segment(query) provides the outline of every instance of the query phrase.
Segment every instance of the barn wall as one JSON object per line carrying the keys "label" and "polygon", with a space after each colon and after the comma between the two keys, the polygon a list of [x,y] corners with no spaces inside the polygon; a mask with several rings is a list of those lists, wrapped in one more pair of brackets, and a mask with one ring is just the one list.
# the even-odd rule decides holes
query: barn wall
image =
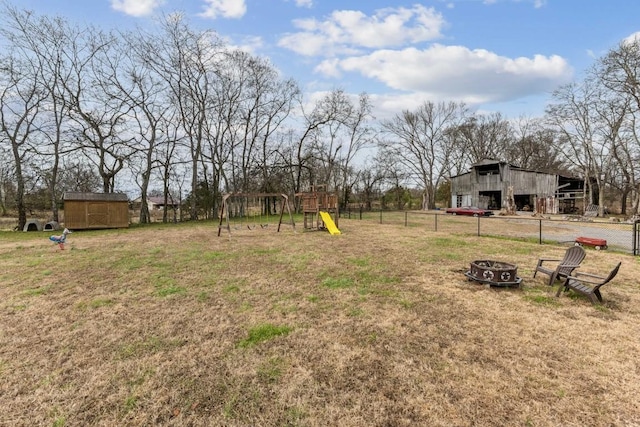
{"label": "barn wall", "polygon": [[[451,206],[459,205],[462,200],[466,201],[465,205],[475,205],[483,208],[483,199],[490,196],[504,198],[508,193],[509,187],[513,187],[513,193],[523,205],[533,203],[535,199],[546,198],[555,199],[557,190],[560,186],[560,176],[530,170],[512,169],[509,164],[486,162],[473,167],[471,171],[451,178]],[[553,203],[546,201],[545,205],[547,213],[555,213],[558,209],[558,203]]]}
{"label": "barn wall", "polygon": [[457,176],[451,179],[451,190],[453,194],[470,194],[473,190],[472,173],[468,173],[466,174]]}
{"label": "barn wall", "polygon": [[510,170],[510,182],[507,184],[513,186],[514,190],[514,195],[518,195],[529,194],[541,196],[554,196],[558,183],[557,175],[534,172],[532,171]]}
{"label": "barn wall", "polygon": [[492,175],[477,175],[477,183],[474,189],[478,192],[497,191],[503,191],[503,185],[501,180],[501,176],[497,174]]}

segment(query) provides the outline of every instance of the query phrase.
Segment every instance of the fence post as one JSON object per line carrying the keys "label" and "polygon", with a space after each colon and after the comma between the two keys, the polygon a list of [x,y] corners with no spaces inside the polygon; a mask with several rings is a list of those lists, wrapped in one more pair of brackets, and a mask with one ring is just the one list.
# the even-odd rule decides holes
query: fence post
{"label": "fence post", "polygon": [[478,216],[477,219],[477,234],[479,238],[480,235],[480,218],[482,217]]}
{"label": "fence post", "polygon": [[435,230],[437,233],[438,227],[438,214],[434,214],[435,222]]}
{"label": "fence post", "polygon": [[382,207],[380,210],[380,223],[381,225],[383,221],[382,216]]}
{"label": "fence post", "polygon": [[640,255],[640,252],[638,248],[638,232],[639,234],[638,224],[640,224],[640,221],[636,220],[633,225],[632,247],[632,251],[633,255]]}
{"label": "fence post", "polygon": [[542,219],[539,219],[539,244],[542,244]]}
{"label": "fence post", "polygon": [[359,209],[359,219],[362,220],[362,218],[363,206],[361,205]]}
{"label": "fence post", "polygon": [[404,224],[406,228],[408,225],[408,212],[405,211],[405,224]]}

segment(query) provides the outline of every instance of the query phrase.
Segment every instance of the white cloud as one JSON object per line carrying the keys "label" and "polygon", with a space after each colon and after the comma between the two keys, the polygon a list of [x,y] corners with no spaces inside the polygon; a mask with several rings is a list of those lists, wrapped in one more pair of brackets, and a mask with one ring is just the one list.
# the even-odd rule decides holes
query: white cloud
{"label": "white cloud", "polygon": [[352,54],[363,48],[369,49],[401,46],[408,43],[416,43],[433,40],[441,37],[441,30],[446,24],[442,15],[433,9],[417,4],[410,8],[388,8],[377,10],[373,16],[368,16],[359,11],[351,10],[342,10],[334,11],[325,21],[319,21],[315,19],[303,19],[294,21],[294,25],[302,31],[290,34],[280,38],[279,45],[306,56],[314,56],[318,55],[331,56],[339,54]]}
{"label": "white cloud", "polygon": [[502,101],[553,90],[560,84],[571,81],[573,71],[566,60],[558,56],[550,56],[536,55],[532,58],[523,57],[513,58],[504,57],[483,49],[472,50],[461,46],[445,46],[436,44],[427,49],[408,48],[401,50],[380,50],[367,55],[355,56],[331,62],[323,62],[317,67],[317,71],[330,70],[330,75],[335,75],[338,71],[359,73],[368,78],[374,79],[393,89],[408,92],[416,92],[437,99],[460,100],[471,104]]}
{"label": "white cloud", "polygon": [[223,39],[226,43],[228,50],[241,50],[250,54],[254,54],[264,47],[264,41],[261,37],[257,36],[247,36],[238,43],[234,42],[234,41],[227,37],[223,37]]}
{"label": "white cloud", "polygon": [[315,72],[323,75],[327,77],[331,77],[336,78],[340,77],[341,73],[339,67],[339,59],[334,58],[332,59],[328,59],[320,63],[314,70]]}
{"label": "white cloud", "polygon": [[[534,8],[538,9],[543,7],[547,4],[547,0],[529,0],[529,2],[533,3]],[[490,5],[496,4],[500,0],[483,0],[483,4]],[[522,2],[524,0],[510,0],[510,1],[518,3]]]}
{"label": "white cloud", "polygon": [[311,8],[313,5],[313,1],[311,0],[295,0],[296,6],[300,7],[304,7]]}
{"label": "white cloud", "polygon": [[138,17],[146,16],[152,14],[154,10],[164,4],[164,0],[111,0],[111,6],[114,10],[119,11],[131,16]]}
{"label": "white cloud", "polygon": [[230,18],[237,19],[243,17],[247,10],[245,0],[204,0],[206,5],[203,12],[198,15],[205,18],[215,19],[220,16],[226,18]]}
{"label": "white cloud", "polygon": [[624,39],[624,40],[621,42],[630,44],[632,43],[639,42],[640,40],[640,32],[637,32],[633,33]]}
{"label": "white cloud", "polygon": [[414,111],[426,101],[437,101],[438,99],[427,93],[415,92],[414,93],[400,94],[374,94],[369,96],[375,108],[374,114],[377,120],[385,120],[391,118],[403,110]]}

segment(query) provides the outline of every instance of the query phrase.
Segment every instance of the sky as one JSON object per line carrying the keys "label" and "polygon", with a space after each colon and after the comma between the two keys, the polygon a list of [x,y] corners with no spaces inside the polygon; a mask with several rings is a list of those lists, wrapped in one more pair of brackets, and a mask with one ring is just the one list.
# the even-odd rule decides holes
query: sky
{"label": "sky", "polygon": [[310,99],[327,91],[338,88],[354,94],[365,92],[370,95],[377,118],[389,117],[404,110],[413,110],[426,101],[462,101],[478,112],[498,112],[509,118],[541,116],[552,91],[562,85],[582,78],[586,70],[608,51],[640,30],[640,2],[633,0],[443,0],[417,1],[389,0],[11,0],[9,4],[41,14],[64,17],[77,25],[90,24],[106,29],[123,29],[152,25],[156,16],[176,11],[183,12],[191,26],[197,29],[213,29],[232,46],[237,46],[269,59],[285,78],[295,78]]}

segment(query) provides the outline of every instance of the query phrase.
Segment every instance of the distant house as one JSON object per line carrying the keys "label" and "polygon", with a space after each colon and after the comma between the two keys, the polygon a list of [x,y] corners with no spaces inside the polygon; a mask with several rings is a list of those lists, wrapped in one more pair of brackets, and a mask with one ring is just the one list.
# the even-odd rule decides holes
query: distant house
{"label": "distant house", "polygon": [[129,227],[129,213],[128,198],[126,194],[120,193],[99,193],[77,192],[67,192],[63,194],[64,208],[64,221],[65,227],[73,230],[88,229],[123,228]]}
{"label": "distant house", "polygon": [[524,169],[501,161],[487,159],[473,165],[469,172],[451,177],[451,203],[452,207],[467,206],[476,206],[481,208],[499,210],[505,206],[510,187],[512,187],[515,205],[517,210],[529,210],[544,213],[572,213],[580,210],[580,203],[583,199],[584,180],[565,176]]}
{"label": "distant house", "polygon": [[[149,212],[158,211],[163,210],[165,205],[164,201],[164,197],[149,196],[147,199],[147,204]],[[171,198],[168,198],[167,203],[167,208],[171,210],[180,208],[180,204],[176,202],[175,203],[171,201]],[[142,197],[137,197],[133,202],[134,206],[138,209],[140,208],[142,201]]]}

